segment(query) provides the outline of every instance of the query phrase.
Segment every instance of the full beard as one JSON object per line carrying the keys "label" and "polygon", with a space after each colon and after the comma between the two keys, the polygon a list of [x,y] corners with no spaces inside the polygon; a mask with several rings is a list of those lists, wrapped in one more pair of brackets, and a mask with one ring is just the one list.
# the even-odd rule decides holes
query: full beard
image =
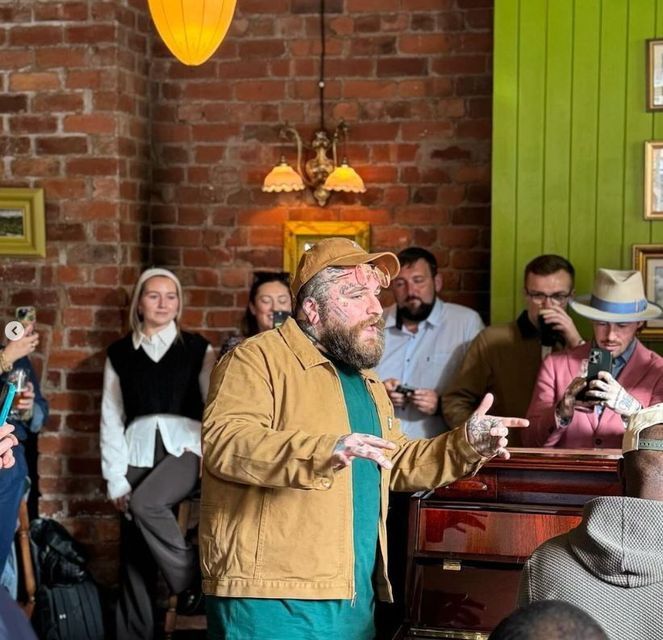
{"label": "full beard", "polygon": [[398,307],[397,310],[397,320],[399,320],[402,325],[403,320],[414,322],[422,322],[428,318],[433,309],[434,303],[426,303],[422,301],[417,309],[413,310],[406,306]]}
{"label": "full beard", "polygon": [[[328,317],[318,337],[318,342],[325,348],[332,359],[342,362],[357,370],[375,367],[381,359],[384,349],[384,329],[385,323],[382,317],[361,322],[353,326],[349,326],[337,321],[330,322]],[[376,337],[369,339],[362,339],[361,334],[364,329],[372,326],[377,327]]]}

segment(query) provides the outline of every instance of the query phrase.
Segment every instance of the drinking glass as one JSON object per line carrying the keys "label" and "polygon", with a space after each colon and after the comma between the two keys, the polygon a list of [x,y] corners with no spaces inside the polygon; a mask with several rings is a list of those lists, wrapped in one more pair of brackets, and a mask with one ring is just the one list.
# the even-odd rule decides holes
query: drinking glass
{"label": "drinking glass", "polygon": [[16,389],[16,393],[12,407],[9,416],[11,418],[21,420],[29,420],[32,416],[32,409],[20,410],[17,407],[19,400],[23,398],[25,393],[28,389],[29,377],[27,369],[19,367],[11,370],[7,376],[7,380],[15,385]]}

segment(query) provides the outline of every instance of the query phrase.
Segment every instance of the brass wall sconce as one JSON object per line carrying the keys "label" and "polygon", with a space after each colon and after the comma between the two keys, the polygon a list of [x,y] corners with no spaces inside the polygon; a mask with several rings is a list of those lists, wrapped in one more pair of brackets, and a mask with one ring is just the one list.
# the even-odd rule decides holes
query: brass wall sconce
{"label": "brass wall sconce", "polygon": [[[262,190],[266,192],[282,192],[301,191],[308,187],[313,190],[313,196],[319,206],[324,206],[333,191],[361,193],[366,191],[363,180],[348,163],[346,155],[338,164],[337,145],[341,139],[345,143],[348,127],[342,120],[332,134],[328,134],[324,127],[315,132],[311,145],[305,145],[296,129],[286,123],[280,130],[279,137],[284,140],[294,140],[297,146],[297,159],[296,170],[289,165],[282,154],[279,162],[265,178]],[[314,157],[306,162],[302,171],[302,148],[313,151]]]}
{"label": "brass wall sconce", "polygon": [[[324,65],[325,59],[324,0],[320,0],[320,33],[321,41],[319,89],[320,121],[320,128],[316,131],[310,144],[305,144],[296,128],[287,123],[281,127],[279,136],[282,141],[294,141],[297,146],[297,162],[295,170],[288,164],[283,153],[278,163],[265,178],[262,189],[265,192],[283,192],[302,191],[307,187],[312,189],[315,200],[321,207],[326,204],[332,192],[337,191],[343,192],[362,193],[366,191],[363,180],[348,163],[346,149],[348,125],[342,120],[331,134],[326,131],[324,120]],[[302,171],[302,149],[313,152],[314,156],[305,163]],[[338,163],[337,148],[339,142],[343,144],[344,153],[341,163]]]}

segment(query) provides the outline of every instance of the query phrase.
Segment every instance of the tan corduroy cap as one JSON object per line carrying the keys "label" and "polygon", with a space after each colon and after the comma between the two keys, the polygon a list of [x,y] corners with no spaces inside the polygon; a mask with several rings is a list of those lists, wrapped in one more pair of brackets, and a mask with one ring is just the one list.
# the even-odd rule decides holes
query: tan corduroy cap
{"label": "tan corduroy cap", "polygon": [[659,424],[663,424],[663,402],[638,411],[638,412],[629,418],[623,438],[622,449],[623,453],[639,450],[650,450],[663,451],[663,440],[643,439],[640,438],[640,432],[649,427]]}
{"label": "tan corduroy cap", "polygon": [[374,253],[368,253],[356,242],[347,238],[334,237],[321,240],[303,253],[291,284],[292,293],[296,298],[300,288],[326,267],[350,267],[369,263],[373,264],[384,273],[387,278],[387,283],[399,273],[400,264],[396,255],[390,252]]}

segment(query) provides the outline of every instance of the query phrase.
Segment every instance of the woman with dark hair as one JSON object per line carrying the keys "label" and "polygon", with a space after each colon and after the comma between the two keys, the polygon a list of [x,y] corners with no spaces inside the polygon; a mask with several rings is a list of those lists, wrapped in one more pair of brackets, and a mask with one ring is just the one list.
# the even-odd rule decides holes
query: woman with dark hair
{"label": "woman with dark hair", "polygon": [[292,312],[292,299],[289,286],[289,274],[284,272],[255,271],[254,280],[249,293],[249,301],[241,325],[242,335],[230,337],[223,345],[221,349],[222,356],[240,343],[246,338],[250,337],[274,327],[274,311]]}
{"label": "woman with dark hair", "polygon": [[144,272],[136,284],[130,305],[130,322],[132,331],[109,347],[104,373],[100,435],[102,474],[107,483],[108,496],[115,508],[126,515],[122,520],[122,571],[120,595],[116,615],[116,637],[125,640],[147,640],[154,637],[154,605],[156,569],[160,569],[172,593],[183,593],[186,605],[198,586],[197,560],[193,548],[180,532],[172,507],[190,494],[198,482],[201,453],[201,418],[215,356],[207,340],[199,334],[181,331],[182,289],[178,278],[169,270],[153,268]]}

